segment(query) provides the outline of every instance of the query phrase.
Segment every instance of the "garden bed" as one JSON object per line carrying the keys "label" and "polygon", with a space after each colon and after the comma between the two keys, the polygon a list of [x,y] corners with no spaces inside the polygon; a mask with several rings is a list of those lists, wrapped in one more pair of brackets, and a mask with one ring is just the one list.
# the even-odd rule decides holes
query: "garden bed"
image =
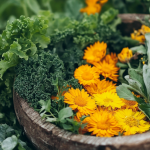
{"label": "garden bed", "polygon": [[[20,124],[23,128],[27,136],[36,148],[38,150],[64,150],[64,149],[68,150],[72,149],[73,150],[80,150],[80,149],[84,150],[88,149],[89,150],[99,150],[97,149],[106,150],[134,150],[132,149],[140,150],[148,150],[150,147],[150,143],[149,141],[150,137],[150,133],[148,132],[142,134],[138,134],[129,136],[121,136],[109,138],[104,138],[74,134],[72,133],[59,128],[53,124],[49,123],[46,122],[42,120],[38,112],[37,112],[32,108],[29,105],[24,99],[20,98],[18,94],[14,91],[14,105],[17,117]],[[141,27],[141,23],[136,20],[137,15],[141,20],[143,19],[145,15],[127,14],[119,15],[119,16],[122,20],[123,23],[117,28],[122,29],[124,29],[123,35],[124,34],[128,35],[129,33],[133,32],[133,27],[134,29],[138,29]]]}

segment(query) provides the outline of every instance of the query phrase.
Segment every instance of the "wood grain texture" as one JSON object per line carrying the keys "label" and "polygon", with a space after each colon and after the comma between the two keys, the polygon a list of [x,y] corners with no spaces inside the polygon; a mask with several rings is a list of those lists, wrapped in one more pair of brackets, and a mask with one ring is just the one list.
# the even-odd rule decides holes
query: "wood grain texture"
{"label": "wood grain texture", "polygon": [[14,95],[13,95],[15,111],[19,122],[20,124],[23,128],[25,132],[25,133],[29,139],[34,145],[36,148],[36,150],[149,150],[150,148],[150,132],[147,132],[142,134],[138,134],[130,136],[121,136],[109,138],[103,138],[91,136],[79,135],[73,134],[64,130],[60,129],[54,125],[41,120],[41,118],[38,113],[33,110],[27,103],[24,99],[20,98],[18,94],[14,92]]}

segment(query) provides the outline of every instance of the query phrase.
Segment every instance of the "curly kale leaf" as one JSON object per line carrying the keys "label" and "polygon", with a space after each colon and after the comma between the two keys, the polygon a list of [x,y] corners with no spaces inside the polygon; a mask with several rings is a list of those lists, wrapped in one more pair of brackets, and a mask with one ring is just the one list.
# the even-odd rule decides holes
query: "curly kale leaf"
{"label": "curly kale leaf", "polygon": [[14,84],[14,88],[17,93],[23,98],[28,100],[28,102],[32,102],[36,106],[38,101],[43,100],[48,100],[52,95],[56,95],[58,91],[57,91],[56,87],[58,80],[61,84],[62,83],[64,78],[65,78],[64,67],[63,63],[56,54],[51,54],[48,52],[44,52],[37,57],[39,58],[29,58],[29,60],[27,61],[22,61],[16,68],[16,76]]}
{"label": "curly kale leaf", "polygon": [[50,42],[50,38],[47,36],[46,35],[46,31],[48,27],[48,22],[47,20],[43,20],[43,17],[39,16],[38,16],[31,18],[27,18],[23,16],[21,16],[20,19],[16,19],[14,22],[10,23],[8,21],[6,28],[0,36],[0,53],[1,57],[0,66],[0,77],[2,78],[3,75],[6,71],[8,69],[15,66],[19,63],[19,60],[23,58],[23,59],[28,60],[29,56],[34,56],[37,51],[37,49],[42,48],[47,48],[48,43]]}

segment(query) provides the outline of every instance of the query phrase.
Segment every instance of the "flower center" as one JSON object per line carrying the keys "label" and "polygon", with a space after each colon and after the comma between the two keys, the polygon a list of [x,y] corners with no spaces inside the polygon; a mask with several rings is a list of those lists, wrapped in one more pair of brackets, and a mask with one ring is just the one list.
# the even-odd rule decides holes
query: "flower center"
{"label": "flower center", "polygon": [[103,130],[107,130],[109,127],[109,123],[104,123],[100,121],[98,122],[97,123],[97,128]]}
{"label": "flower center", "polygon": [[125,118],[125,123],[131,127],[136,126],[138,127],[139,125],[139,120],[137,119],[134,118],[136,117],[130,116]]}
{"label": "flower center", "polygon": [[82,75],[82,78],[85,80],[92,80],[94,77],[92,73],[88,72],[84,72]]}
{"label": "flower center", "polygon": [[75,100],[74,101],[76,105],[83,107],[87,104],[87,101],[80,96],[75,97]]}
{"label": "flower center", "polygon": [[107,98],[103,100],[105,101],[103,102],[113,102],[113,100],[109,98]]}
{"label": "flower center", "polygon": [[94,50],[93,53],[93,55],[97,56],[101,56],[103,54],[98,50]]}

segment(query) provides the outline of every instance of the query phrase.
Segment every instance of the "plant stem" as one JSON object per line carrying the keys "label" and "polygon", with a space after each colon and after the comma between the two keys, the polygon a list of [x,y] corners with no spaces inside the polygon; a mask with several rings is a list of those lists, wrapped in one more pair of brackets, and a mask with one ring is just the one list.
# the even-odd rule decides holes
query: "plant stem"
{"label": "plant stem", "polygon": [[24,10],[24,14],[27,18],[29,16],[26,5],[23,1],[21,4],[22,4],[23,12]]}

